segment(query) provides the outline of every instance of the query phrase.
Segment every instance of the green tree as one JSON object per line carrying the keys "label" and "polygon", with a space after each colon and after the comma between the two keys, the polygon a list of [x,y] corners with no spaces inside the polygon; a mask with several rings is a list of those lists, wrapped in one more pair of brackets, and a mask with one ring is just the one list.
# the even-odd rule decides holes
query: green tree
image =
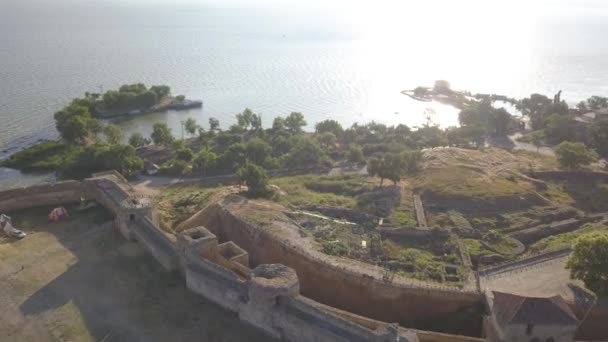
{"label": "green tree", "polygon": [[571,116],[567,115],[555,114],[551,114],[546,120],[544,132],[545,132],[545,136],[550,143],[557,144],[564,141],[577,141],[577,130],[575,126],[575,122]]}
{"label": "green tree", "polygon": [[136,95],[135,100],[137,107],[148,108],[153,106],[157,104],[158,102],[158,98],[156,93],[152,91],[146,91],[144,92]]}
{"label": "green tree", "polygon": [[123,138],[123,133],[122,129],[118,126],[117,125],[109,124],[104,127],[103,132],[107,142],[110,144],[120,144]]}
{"label": "green tree", "polygon": [[87,107],[72,103],[72,104],[57,112],[54,115],[56,127],[63,139],[70,143],[84,143],[89,134],[89,130],[91,126],[92,117]]}
{"label": "green tree", "polygon": [[196,133],[199,126],[196,121],[196,120],[192,118],[188,118],[184,123],[184,128],[187,133],[191,135],[193,135]]}
{"label": "green tree", "polygon": [[210,117],[209,119],[209,123],[210,129],[209,127],[210,132],[215,132],[219,130],[220,123],[218,119],[213,117]]}
{"label": "green tree", "polygon": [[568,259],[566,267],[570,270],[571,278],[583,281],[586,287],[593,291],[599,296],[608,296],[608,234],[604,232],[596,232],[583,235],[576,240],[571,254]]}
{"label": "green tree", "polygon": [[580,143],[576,143],[565,141],[556,146],[555,151],[557,159],[561,167],[570,169],[574,169],[579,167],[582,165],[589,165],[597,159],[597,154],[592,150],[586,148],[584,144]]}
{"label": "green tree", "polygon": [[194,170],[204,175],[210,170],[214,168],[217,164],[218,156],[208,148],[204,148],[198,152],[194,158],[193,162],[193,166]]}
{"label": "green tree", "polygon": [[165,123],[157,123],[153,125],[153,131],[151,135],[151,138],[155,145],[159,145],[168,146],[174,141],[171,130]]}
{"label": "green tree", "polygon": [[170,87],[169,87],[165,85],[160,85],[158,86],[152,86],[150,87],[150,91],[154,92],[156,95],[158,100],[170,95]]}
{"label": "green tree", "polygon": [[517,103],[516,108],[522,112],[522,114],[528,116],[533,130],[543,129],[546,123],[546,119],[552,114],[567,114],[569,110],[567,105],[564,101],[554,102],[560,98],[557,97],[553,100],[544,95],[538,94],[533,94],[528,98],[524,98]]}
{"label": "green tree", "polygon": [[240,183],[245,183],[248,188],[248,194],[253,197],[267,197],[271,193],[268,187],[267,175],[265,170],[259,166],[254,164],[248,163],[237,170],[236,174],[239,179]]}
{"label": "green tree", "polygon": [[591,144],[600,155],[604,157],[608,156],[608,120],[600,120],[595,122],[590,128],[590,132]]}
{"label": "green tree", "polygon": [[329,148],[334,145],[337,141],[337,137],[331,132],[324,132],[322,133],[317,135],[317,139],[321,144],[325,146],[325,148]]}
{"label": "green tree", "polygon": [[116,170],[124,175],[128,176],[142,169],[143,165],[143,160],[138,157],[133,146],[127,145],[119,145],[97,144],[86,147],[86,149],[65,166],[64,172],[73,177],[86,177],[95,172],[110,170]]}
{"label": "green tree", "polygon": [[264,165],[266,160],[271,157],[272,151],[272,147],[267,143],[263,140],[259,138],[253,138],[247,143],[246,148],[246,156],[249,161],[255,164],[260,165]]}
{"label": "green tree", "polygon": [[307,138],[303,138],[298,140],[298,141],[286,157],[285,162],[285,166],[291,169],[302,169],[322,166],[326,166],[329,162],[328,158],[317,142]]}
{"label": "green tree", "polygon": [[104,128],[103,122],[100,120],[96,119],[92,119],[89,121],[89,125],[88,129],[93,136],[96,141],[98,134],[103,132]]}
{"label": "green tree", "polygon": [[445,131],[441,130],[438,126],[424,125],[415,132],[419,142],[420,146],[433,148],[435,147],[446,146],[448,142]]}
{"label": "green tree", "polygon": [[241,143],[237,143],[229,146],[223,154],[221,155],[220,160],[221,166],[226,170],[234,170],[239,168],[243,166],[246,162],[246,147]]}
{"label": "green tree", "polygon": [[340,124],[340,123],[335,120],[328,119],[323,121],[319,122],[315,125],[315,130],[317,134],[321,134],[329,132],[339,139],[342,135],[344,131],[343,127]]}
{"label": "green tree", "polygon": [[88,132],[89,122],[91,120],[86,117],[80,116],[74,116],[67,119],[62,125],[62,129],[60,132],[63,138],[67,141],[71,143],[84,143],[85,139],[88,135],[89,131]]}
{"label": "green tree", "polygon": [[192,150],[186,147],[184,147],[177,150],[175,156],[176,159],[188,162],[192,161],[194,155]]}
{"label": "green tree", "polygon": [[352,163],[360,163],[364,162],[364,155],[361,146],[353,144],[350,144],[346,156],[347,161],[348,161]]}
{"label": "green tree", "polygon": [[147,143],[146,139],[143,137],[141,133],[136,132],[132,134],[129,139],[129,145],[130,145],[136,148],[145,146]]}
{"label": "green tree", "polygon": [[288,130],[293,133],[298,133],[302,132],[303,126],[304,128],[307,124],[306,120],[304,118],[303,114],[298,112],[293,112],[285,118],[285,125]]}
{"label": "green tree", "polygon": [[285,119],[282,117],[275,117],[274,121],[273,119],[272,129],[275,133],[278,132],[284,131],[286,128]]}

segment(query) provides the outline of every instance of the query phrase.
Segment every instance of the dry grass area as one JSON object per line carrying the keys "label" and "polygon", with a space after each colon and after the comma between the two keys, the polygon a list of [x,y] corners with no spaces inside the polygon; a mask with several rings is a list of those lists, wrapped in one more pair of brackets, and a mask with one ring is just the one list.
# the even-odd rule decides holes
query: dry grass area
{"label": "dry grass area", "polygon": [[97,208],[81,214],[69,207],[72,217],[68,222],[48,223],[46,217],[49,207],[12,213],[15,225],[26,230],[29,235],[24,240],[0,239],[0,341],[35,341],[39,342],[78,341],[130,342],[137,341],[270,341],[268,337],[251,327],[241,324],[234,314],[229,313],[187,290],[182,277],[165,272],[137,243],[129,243],[111,227],[108,215]]}
{"label": "dry grass area", "polygon": [[526,151],[517,151],[513,153],[500,149],[490,148],[483,150],[471,150],[455,148],[425,150],[418,175],[411,180],[412,187],[420,191],[428,191],[447,196],[460,196],[480,198],[510,197],[527,195],[535,190],[534,185],[525,179],[517,176],[518,173],[530,170],[552,169],[557,166],[555,158]]}

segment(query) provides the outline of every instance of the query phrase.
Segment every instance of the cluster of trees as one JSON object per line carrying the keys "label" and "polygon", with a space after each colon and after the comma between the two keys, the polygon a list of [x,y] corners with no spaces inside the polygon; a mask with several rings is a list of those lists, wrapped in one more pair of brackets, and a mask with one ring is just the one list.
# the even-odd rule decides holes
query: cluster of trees
{"label": "cluster of trees", "polygon": [[[61,171],[72,177],[85,177],[92,173],[100,170],[115,169],[126,175],[130,174],[141,169],[144,162],[137,156],[134,146],[122,144],[124,134],[120,127],[110,124],[106,124],[92,116],[91,111],[95,104],[92,100],[95,96],[87,93],[84,99],[74,99],[69,105],[54,114],[56,126],[65,144],[79,146],[78,153],[74,154],[63,166]],[[145,138],[142,144],[146,143]]]}
{"label": "cluster of trees", "polygon": [[193,118],[184,121],[184,131],[197,138],[185,140],[176,139],[167,124],[155,124],[149,140],[137,133],[130,136],[129,143],[134,147],[140,147],[150,143],[165,146],[172,152],[170,159],[161,165],[161,171],[169,174],[205,176],[234,173],[247,185],[251,194],[257,196],[267,193],[266,170],[282,168],[293,169],[309,169],[332,166],[333,162],[345,160],[354,163],[370,163],[370,172],[383,180],[387,179],[397,182],[402,176],[416,171],[422,148],[444,146],[448,144],[448,131],[435,126],[427,125],[415,131],[404,125],[390,126],[373,122],[364,125],[354,124],[346,129],[335,120],[325,120],[316,124],[314,133],[303,132],[308,123],[302,113],[295,112],[274,119],[270,128],[263,128],[261,115],[249,109],[235,115],[236,123],[223,131],[217,118],[210,118],[208,126],[202,127]]}
{"label": "cluster of trees", "polygon": [[534,131],[527,136],[528,140],[538,146],[544,142],[551,145],[563,146],[555,151],[562,166],[568,168],[572,168],[591,163],[596,159],[597,155],[604,157],[608,156],[608,119],[598,115],[593,122],[587,125],[576,120],[576,114],[584,114],[590,111],[608,110],[608,98],[595,96],[579,103],[576,109],[570,109],[559,93],[552,99],[540,94],[533,94],[528,98],[520,100],[517,107],[530,121],[531,127]]}
{"label": "cluster of trees", "polygon": [[101,98],[101,103],[105,109],[116,109],[127,110],[132,109],[143,109],[151,107],[157,104],[163,98],[170,95],[170,88],[164,85],[158,86],[153,86],[148,89],[145,84],[140,83],[135,84],[121,86],[118,91],[114,90],[107,91]]}

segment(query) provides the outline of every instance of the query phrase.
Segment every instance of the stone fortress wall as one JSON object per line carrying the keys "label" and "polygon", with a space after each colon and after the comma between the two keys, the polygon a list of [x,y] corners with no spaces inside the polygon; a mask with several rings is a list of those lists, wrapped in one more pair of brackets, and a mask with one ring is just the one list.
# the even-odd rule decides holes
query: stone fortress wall
{"label": "stone fortress wall", "polygon": [[[202,226],[187,229],[175,236],[164,232],[153,222],[150,203],[136,195],[125,180],[118,174],[111,172],[96,175],[81,182],[68,181],[0,192],[0,211],[7,212],[31,207],[57,205],[85,200],[94,200],[114,214],[113,225],[126,239],[140,243],[166,269],[183,275],[190,290],[239,315],[240,319],[265,331],[276,338],[292,341],[407,341],[448,342],[482,341],[484,339],[405,329],[394,323],[388,323],[354,314],[366,308],[381,318],[385,311],[409,311],[408,317],[418,310],[423,312],[431,307],[448,312],[455,306],[468,305],[480,300],[481,294],[449,293],[427,289],[407,289],[409,297],[381,282],[334,269],[330,265],[310,264],[306,267],[306,260],[297,261],[300,255],[284,253],[285,259],[264,254],[260,251],[287,251],[284,246],[267,241],[239,239],[237,234],[225,234],[219,240],[217,235]],[[329,306],[342,291],[352,296],[360,290],[362,300],[353,302],[352,312]],[[329,286],[337,279],[335,292],[318,294],[326,304],[309,299],[309,294],[315,295],[315,286]],[[379,302],[374,304],[376,297],[373,293],[385,293]],[[280,264],[284,259],[288,264],[296,266],[299,270]],[[239,222],[221,222],[235,227]],[[314,281],[317,271],[319,275],[319,285]],[[429,303],[427,298],[435,298],[437,303]],[[243,249],[251,247],[252,255]],[[250,231],[241,234],[255,234],[259,233]],[[261,245],[251,245],[255,241]]]}

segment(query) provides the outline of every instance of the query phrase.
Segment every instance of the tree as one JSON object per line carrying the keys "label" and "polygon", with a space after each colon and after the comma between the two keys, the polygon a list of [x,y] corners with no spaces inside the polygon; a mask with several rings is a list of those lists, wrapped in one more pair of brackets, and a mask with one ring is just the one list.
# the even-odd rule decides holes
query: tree
{"label": "tree", "polygon": [[129,139],[129,145],[130,145],[136,148],[145,146],[147,144],[147,140],[143,137],[141,133],[136,132],[132,134]]}
{"label": "tree", "polygon": [[307,124],[302,113],[297,112],[293,112],[285,118],[285,125],[288,130],[293,133],[298,133],[302,132],[302,128],[306,126]]}
{"label": "tree", "polygon": [[592,150],[587,149],[584,144],[580,143],[576,143],[565,141],[556,146],[555,151],[557,159],[561,167],[565,168],[574,169],[579,167],[582,165],[588,165],[593,162],[597,159],[597,154]]}
{"label": "tree", "polygon": [[552,114],[546,119],[545,128],[545,138],[552,143],[557,144],[564,141],[577,141],[576,134],[577,130],[573,118],[568,115]]}
{"label": "tree", "polygon": [[241,143],[235,143],[237,144],[230,145],[226,151],[221,155],[220,161],[223,168],[228,169],[234,170],[239,168],[243,166],[246,162],[246,147]]}
{"label": "tree", "polygon": [[151,138],[155,145],[159,145],[168,146],[172,143],[174,139],[172,135],[171,129],[164,123],[157,123],[153,125],[153,131],[151,135]]}
{"label": "tree", "polygon": [[248,188],[248,194],[253,197],[267,197],[270,193],[268,186],[267,177],[266,171],[258,165],[248,163],[237,170],[236,174],[238,178],[240,183],[245,183]]}
{"label": "tree", "polygon": [[608,156],[608,120],[600,120],[595,122],[590,128],[590,136],[592,145],[598,153],[602,156]]}
{"label": "tree", "polygon": [[330,133],[334,134],[335,137],[339,138],[343,135],[344,130],[340,123],[335,120],[327,119],[316,124],[315,126],[315,130],[317,134],[321,134],[329,132]]}
{"label": "tree", "polygon": [[580,236],[576,241],[574,245],[573,250],[568,259],[566,267],[570,270],[571,278],[583,281],[586,287],[593,291],[599,296],[608,296],[608,234],[604,232],[595,232]]}
{"label": "tree", "polygon": [[139,170],[143,167],[143,160],[138,157],[135,151],[135,148],[129,145],[121,145],[96,144],[87,147],[71,161],[65,167],[64,172],[73,177],[85,177],[95,172],[107,170],[116,170],[127,176]]}
{"label": "tree", "polygon": [[[533,94],[528,98],[524,98],[517,103],[516,108],[522,112],[522,114],[528,116],[533,130],[538,130],[544,128],[546,122],[544,121],[552,114],[568,114],[568,107],[565,101],[561,101],[557,95],[556,99],[552,100],[545,95],[537,94]],[[556,104],[555,100],[559,100]]]}
{"label": "tree", "polygon": [[88,135],[89,119],[85,117],[81,116],[72,116],[65,121],[62,125],[62,129],[60,132],[64,139],[71,143],[84,143],[85,139]]}
{"label": "tree", "polygon": [[196,133],[199,126],[196,121],[196,120],[192,118],[188,118],[184,123],[184,128],[187,133],[191,135],[193,135]]}
{"label": "tree", "polygon": [[152,86],[150,87],[150,91],[154,92],[156,95],[158,100],[170,95],[170,87],[169,87],[165,85],[160,85],[158,86]]}
{"label": "tree", "polygon": [[275,117],[274,121],[273,119],[272,129],[275,133],[278,132],[285,130],[286,126],[285,119],[281,117]]}
{"label": "tree", "polygon": [[388,179],[393,180],[396,184],[400,179],[401,175],[403,171],[403,161],[401,157],[397,154],[390,153],[386,153],[382,158],[375,158],[371,160],[368,164],[368,174],[374,177],[376,176],[380,178],[380,186],[383,186],[384,179]]}
{"label": "tree", "polygon": [[599,96],[593,96],[587,100],[587,102],[592,110],[596,110],[608,107],[608,98]]}
{"label": "tree", "polygon": [[503,108],[496,109],[492,108],[489,112],[487,127],[489,134],[499,136],[504,136],[508,134],[511,129],[513,125],[513,117]]}
{"label": "tree", "polygon": [[317,142],[307,138],[299,139],[287,156],[285,160],[285,166],[291,169],[302,169],[322,166],[328,164],[329,160],[325,153],[318,144]]}
{"label": "tree", "polygon": [[373,158],[368,164],[368,174],[372,176],[376,176],[380,178],[380,186],[382,186],[384,179],[388,179],[394,182],[395,184],[400,181],[401,177],[406,174],[410,174],[417,171],[417,164],[421,157],[420,151],[404,151],[400,153],[386,153],[380,158]]}
{"label": "tree", "polygon": [[110,144],[120,144],[123,138],[123,133],[122,129],[118,126],[117,125],[109,124],[104,127],[103,132],[107,142]]}
{"label": "tree", "polygon": [[211,169],[215,167],[217,163],[218,156],[208,148],[204,148],[197,153],[193,160],[193,166],[194,170],[199,172],[204,175]]}
{"label": "tree", "polygon": [[317,140],[327,148],[329,148],[337,142],[337,138],[335,134],[331,132],[323,132],[323,133],[317,135]]}
{"label": "tree", "polygon": [[237,122],[237,126],[244,130],[252,129],[255,130],[260,130],[262,127],[262,123],[261,116],[254,113],[251,109],[247,108],[243,112],[236,115]]}
{"label": "tree", "polygon": [[351,145],[350,145],[346,154],[346,158],[349,162],[354,163],[360,163],[364,162],[364,156],[362,148],[358,145],[353,144]]}
{"label": "tree", "polygon": [[420,146],[433,148],[434,147],[444,146],[448,143],[445,132],[437,126],[424,125],[415,132],[419,142]]}
{"label": "tree", "polygon": [[89,122],[89,127],[88,129],[95,139],[97,139],[97,135],[102,132],[103,132],[104,128],[103,122],[97,119],[91,119]]}
{"label": "tree", "polygon": [[468,141],[474,144],[478,149],[484,147],[485,143],[485,131],[483,127],[479,125],[473,125],[471,126],[467,126],[461,127],[461,133],[463,138]]}
{"label": "tree", "polygon": [[158,98],[156,93],[152,91],[146,91],[135,96],[135,103],[137,107],[148,108],[153,106],[157,104],[158,102]]}
{"label": "tree", "polygon": [[260,165],[264,165],[265,161],[271,156],[272,151],[272,147],[267,143],[263,140],[259,138],[253,138],[247,143],[246,148],[246,156],[249,161],[255,164]]}
{"label": "tree", "polygon": [[191,149],[190,149],[186,147],[182,147],[176,151],[175,158],[182,161],[189,162],[193,160],[194,155]]}
{"label": "tree", "polygon": [[209,119],[209,123],[210,129],[209,127],[210,132],[215,132],[219,130],[220,123],[218,119],[213,117],[210,117]]}
{"label": "tree", "polygon": [[73,102],[73,103],[53,115],[56,123],[56,127],[63,139],[70,143],[84,143],[86,138],[89,134],[89,130],[91,126],[92,117],[88,108],[88,107],[77,104],[77,102]]}

